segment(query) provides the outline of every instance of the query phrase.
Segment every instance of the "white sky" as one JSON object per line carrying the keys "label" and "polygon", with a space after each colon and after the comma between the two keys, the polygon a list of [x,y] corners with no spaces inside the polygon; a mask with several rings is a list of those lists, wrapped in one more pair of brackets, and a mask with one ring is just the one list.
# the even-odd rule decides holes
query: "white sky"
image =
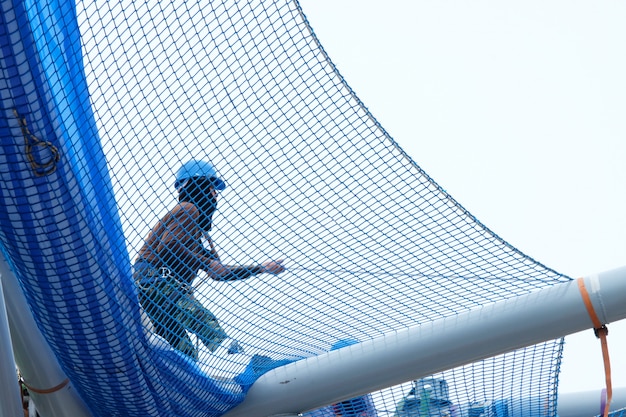
{"label": "white sky", "polygon": [[[569,0],[509,2],[496,1],[406,0],[301,0],[301,5],[324,48],[352,88],[385,129],[426,172],[484,224],[515,247],[545,265],[574,278],[626,266],[626,105],[626,2]],[[600,344],[591,330],[567,336],[559,392],[602,389],[605,383]],[[626,320],[610,324],[608,341],[615,388],[626,386]]]}

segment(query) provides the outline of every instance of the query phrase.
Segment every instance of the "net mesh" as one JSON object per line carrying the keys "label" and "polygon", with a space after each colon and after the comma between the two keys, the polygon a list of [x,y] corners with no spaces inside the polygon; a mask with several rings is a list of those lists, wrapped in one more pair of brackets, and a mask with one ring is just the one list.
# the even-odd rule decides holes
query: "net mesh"
{"label": "net mesh", "polygon": [[[243,280],[222,281],[202,271],[193,283],[196,305],[185,307],[191,316],[184,318],[165,309],[144,323],[148,333],[174,319],[194,321],[212,314],[229,340],[236,340],[245,354],[228,355],[226,344],[214,350],[193,332],[185,333],[196,352],[197,365],[224,379],[239,373],[251,355],[289,361],[329,351],[339,339],[361,342],[524,294],[570,279],[529,258],[486,228],[440,187],[398,146],[358,98],[322,48],[297,1],[88,1],[62,12],[67,19],[76,18],[90,107],[105,160],[98,161],[109,176],[115,200],[107,202],[118,217],[125,241],[107,248],[127,266],[125,278],[107,283],[107,292],[129,294],[129,305],[135,304],[129,270],[151,229],[178,203],[174,174],[189,159],[209,160],[228,186],[219,196],[210,236],[224,265],[257,265],[265,261],[283,259],[286,271],[276,275],[263,274]],[[554,416],[562,340],[555,340],[433,375],[432,381],[446,381],[445,397],[414,381],[311,412],[306,415],[359,415]],[[79,388],[96,415],[120,415],[117,409],[132,413],[131,405],[113,405],[116,391],[89,393],[89,386]],[[29,274],[9,248],[11,239],[19,240],[19,233],[3,237],[4,252],[20,276]],[[188,381],[174,373],[170,396],[189,399]],[[200,415],[193,400],[183,401],[176,408],[177,415]],[[137,409],[152,415],[172,415],[164,402]],[[140,322],[138,314],[113,305],[125,324]],[[32,116],[26,122],[36,137],[47,123]],[[80,197],[88,201],[108,196],[97,187]],[[106,358],[93,355],[93,368],[107,369]],[[96,231],[108,225],[97,217],[87,224]],[[129,324],[119,331],[132,340],[136,325]],[[44,304],[45,294],[28,296],[32,304]],[[70,261],[78,249],[60,245]],[[74,165],[84,164],[85,155],[75,150]],[[79,385],[82,370],[67,370]],[[3,68],[5,83],[14,76],[8,66]],[[145,357],[148,368],[160,367],[158,361]],[[22,7],[55,7],[43,1]],[[84,290],[99,298],[100,286]],[[137,401],[154,401],[137,391]],[[129,373],[128,386],[141,377]],[[53,291],[66,292],[62,280]],[[4,7],[22,4],[4,1]],[[227,410],[215,409],[212,416]],[[139,349],[133,345],[118,349]]]}
{"label": "net mesh", "polygon": [[[622,417],[626,416],[626,408],[620,408],[622,409],[611,411],[609,414],[609,416],[614,417]],[[601,415],[600,413],[599,415]]]}

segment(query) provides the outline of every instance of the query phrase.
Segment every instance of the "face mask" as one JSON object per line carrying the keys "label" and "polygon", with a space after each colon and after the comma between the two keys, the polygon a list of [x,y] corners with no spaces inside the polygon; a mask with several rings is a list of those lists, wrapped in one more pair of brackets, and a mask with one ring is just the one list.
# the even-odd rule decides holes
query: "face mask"
{"label": "face mask", "polygon": [[185,201],[193,204],[200,210],[200,217],[198,221],[200,227],[205,231],[210,231],[212,226],[212,218],[217,206],[217,202],[216,193],[212,193],[211,190],[213,186],[213,183],[211,179],[203,178],[191,179],[188,183],[184,185],[180,192],[179,201]]}
{"label": "face mask", "polygon": [[213,197],[209,194],[202,203],[195,205],[200,209],[200,213],[199,224],[201,228],[207,232],[211,230],[212,224],[212,218],[215,211],[217,207],[217,199]]}

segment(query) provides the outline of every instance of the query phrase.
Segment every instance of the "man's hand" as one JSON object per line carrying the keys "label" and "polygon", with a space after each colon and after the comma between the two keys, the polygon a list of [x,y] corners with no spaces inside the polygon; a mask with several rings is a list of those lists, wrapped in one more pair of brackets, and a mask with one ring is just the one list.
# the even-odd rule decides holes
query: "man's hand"
{"label": "man's hand", "polygon": [[273,261],[269,261],[262,263],[262,267],[264,268],[264,272],[276,275],[277,274],[284,272],[286,269],[283,264],[284,260],[280,259],[281,260]]}

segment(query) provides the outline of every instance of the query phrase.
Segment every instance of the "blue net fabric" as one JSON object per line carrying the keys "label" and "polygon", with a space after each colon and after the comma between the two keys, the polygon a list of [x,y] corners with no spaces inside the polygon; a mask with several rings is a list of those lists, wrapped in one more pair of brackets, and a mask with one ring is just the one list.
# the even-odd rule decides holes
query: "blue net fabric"
{"label": "blue net fabric", "polygon": [[[322,48],[297,2],[100,2],[16,1],[2,1],[2,116],[1,191],[2,250],[20,280],[41,329],[68,374],[96,415],[220,415],[238,404],[257,377],[272,367],[326,352],[339,340],[366,340],[519,295],[569,279],[526,256],[480,223],[419,167],[393,140],[352,90]],[[131,266],[150,229],[176,203],[175,172],[190,157],[211,160],[228,187],[221,193],[211,235],[225,264],[255,265],[267,259],[286,258],[287,271],[276,276],[262,275],[238,282],[216,282],[201,273],[193,284],[195,298],[217,317],[227,334],[242,344],[245,355],[215,354],[191,335],[198,350],[198,360],[190,360],[157,335],[142,314]],[[543,398],[540,413],[555,415],[556,384],[562,346],[559,339],[439,374],[450,384],[450,401],[455,404],[495,401],[500,398]],[[407,384],[371,394],[372,409],[392,414],[410,388]]]}

